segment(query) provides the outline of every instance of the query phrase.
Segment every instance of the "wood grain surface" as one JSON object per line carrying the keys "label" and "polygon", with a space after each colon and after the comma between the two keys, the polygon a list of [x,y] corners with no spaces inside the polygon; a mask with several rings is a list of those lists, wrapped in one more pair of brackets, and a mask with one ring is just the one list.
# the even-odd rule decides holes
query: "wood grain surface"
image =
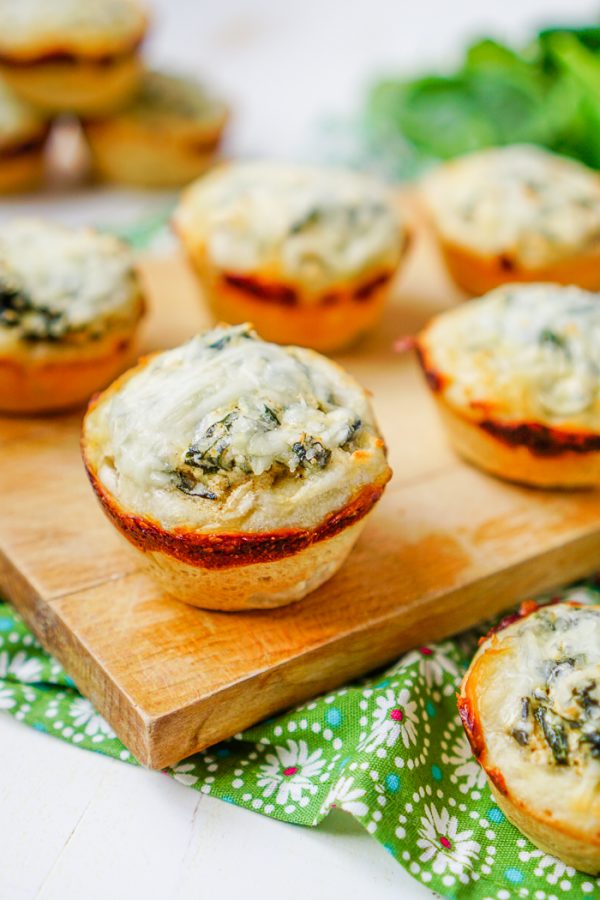
{"label": "wood grain surface", "polygon": [[[79,457],[80,414],[32,419],[0,419],[0,587],[16,605],[46,648],[54,654],[143,765],[160,768],[237,732],[256,721],[391,660],[406,648],[448,636],[505,608],[518,599],[594,571],[600,557],[600,492],[561,493],[530,490],[499,482],[465,465],[448,450],[432,403],[413,358],[393,353],[392,342],[400,335],[413,333],[431,314],[461,299],[447,280],[435,250],[421,234],[379,329],[341,361],[371,392],[389,448],[394,477],[346,565],[328,584],[299,603],[273,612],[209,613],[168,598],[140,571],[136,556],[103,516],[88,485]],[[142,263],[151,309],[140,340],[143,351],[175,345],[211,322],[194,281],[183,260],[176,257]]]}

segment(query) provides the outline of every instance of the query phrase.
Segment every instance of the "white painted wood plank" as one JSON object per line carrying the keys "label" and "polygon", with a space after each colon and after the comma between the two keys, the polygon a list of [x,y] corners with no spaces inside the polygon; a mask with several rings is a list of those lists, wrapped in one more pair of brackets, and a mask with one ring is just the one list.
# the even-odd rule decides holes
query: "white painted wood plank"
{"label": "white painted wood plank", "polygon": [[0,897],[21,900],[35,895],[71,837],[73,831],[100,789],[111,763],[92,754],[78,752],[75,748],[68,748],[61,742],[38,733],[2,714],[0,721]]}
{"label": "white painted wood plank", "polygon": [[261,900],[280,900],[284,887],[287,900],[303,900],[307,896],[334,897],[341,889],[348,900],[374,896],[383,900],[431,898],[431,893],[417,885],[356,822],[343,813],[334,813],[320,829],[308,829],[277,822],[200,794],[159,773],[146,771],[62,744],[58,740],[31,730],[4,716],[0,718],[0,897],[39,900],[104,900],[108,897],[143,897],[148,900],[195,900],[205,897],[252,897],[248,886],[259,885]]}

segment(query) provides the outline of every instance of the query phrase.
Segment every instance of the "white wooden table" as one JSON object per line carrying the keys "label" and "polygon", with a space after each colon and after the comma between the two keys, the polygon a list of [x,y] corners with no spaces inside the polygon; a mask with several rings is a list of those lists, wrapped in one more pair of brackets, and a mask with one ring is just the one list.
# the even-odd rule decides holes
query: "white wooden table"
{"label": "white wooden table", "polygon": [[[346,899],[429,898],[432,894],[412,881],[381,847],[344,813],[333,813],[320,829],[305,829],[279,823],[200,794],[157,773],[144,771],[70,746],[29,729],[5,716],[0,716],[0,899],[5,900],[99,900],[143,897],[147,900],[201,900],[214,897],[269,900],[342,897]],[[584,0],[507,0],[489,5],[476,0],[295,0],[222,0],[212,3],[189,0],[154,0],[156,26],[148,48],[152,60],[171,67],[194,70],[213,80],[230,99],[234,112],[228,148],[234,154],[300,158],[306,151],[315,121],[324,113],[344,114],[356,107],[366,82],[379,72],[419,68],[457,57],[466,39],[488,32],[517,38],[540,23],[594,19],[597,4]],[[0,202],[0,219],[31,211],[67,221],[103,223],[133,221],[144,210],[161,208],[166,197],[125,191],[84,192]]]}

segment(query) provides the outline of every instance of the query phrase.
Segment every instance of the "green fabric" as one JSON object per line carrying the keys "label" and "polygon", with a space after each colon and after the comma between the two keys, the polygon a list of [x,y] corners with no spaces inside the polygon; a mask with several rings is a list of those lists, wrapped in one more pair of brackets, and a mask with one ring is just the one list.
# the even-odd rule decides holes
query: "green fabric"
{"label": "green fabric", "polygon": [[[482,632],[478,629],[443,643],[416,648],[386,671],[322,697],[238,735],[169,769],[167,773],[184,785],[267,816],[302,825],[316,826],[334,806],[351,813],[420,882],[446,896],[474,900],[530,897],[534,900],[577,900],[600,895],[600,880],[582,875],[536,849],[507,821],[493,801],[481,771],[472,756],[456,712],[456,689]],[[0,709],[40,731],[133,764],[138,764],[87,699],[81,696],[60,665],[46,654],[10,606],[0,601]],[[600,603],[600,585],[596,578],[563,592],[565,597]]]}

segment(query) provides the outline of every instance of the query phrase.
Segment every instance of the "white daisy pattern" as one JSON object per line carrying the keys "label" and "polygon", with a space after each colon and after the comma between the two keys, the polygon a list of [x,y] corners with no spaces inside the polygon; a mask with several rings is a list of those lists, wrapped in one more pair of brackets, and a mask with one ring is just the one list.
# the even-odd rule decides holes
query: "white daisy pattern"
{"label": "white daisy pattern", "polygon": [[544,876],[549,884],[556,885],[564,876],[573,877],[575,873],[575,870],[556,858],[539,849],[531,849],[533,850],[523,852],[519,855],[521,860],[525,861],[534,860],[535,864],[534,874],[538,877]]}
{"label": "white daisy pattern", "polygon": [[180,763],[171,770],[171,773],[175,780],[186,786],[194,786],[199,780],[195,764],[187,762],[189,763]]}
{"label": "white daisy pattern", "polygon": [[358,750],[362,751],[371,752],[380,746],[395,747],[399,742],[407,749],[417,741],[417,728],[419,721],[417,713],[417,704],[411,697],[409,690],[405,687],[398,690],[388,688],[376,697],[371,728],[358,743]]}
{"label": "white daisy pattern", "polygon": [[455,875],[465,874],[467,870],[471,869],[481,849],[480,843],[473,839],[473,830],[459,830],[458,818],[443,807],[439,810],[434,804],[424,806],[424,815],[420,818],[419,836],[416,842],[421,851],[420,860],[431,864],[432,871],[442,876],[447,870]]}
{"label": "white daisy pattern", "polygon": [[9,688],[5,686],[0,686],[0,710],[10,710],[15,707],[17,702],[15,698],[14,692]]}
{"label": "white daisy pattern", "polygon": [[25,653],[21,650],[13,655],[9,655],[7,651],[0,652],[0,678],[13,677],[19,681],[29,683],[39,681],[42,675],[43,667],[40,660]]}
{"label": "white daisy pattern", "polygon": [[458,673],[458,667],[451,657],[452,644],[448,642],[434,646],[423,645],[406,654],[396,667],[396,671],[406,668],[416,664],[420,675],[425,681],[427,687],[438,686],[442,684],[445,676],[457,677]]}
{"label": "white daisy pattern", "polygon": [[486,778],[484,771],[474,758],[467,738],[462,729],[457,732],[456,740],[452,747],[452,753],[442,753],[442,761],[454,768],[452,779],[459,785],[459,789],[463,794],[473,789],[481,790],[485,786]]}
{"label": "white daisy pattern", "polygon": [[105,739],[111,739],[116,737],[115,733],[111,727],[101,715],[97,713],[90,701],[83,697],[79,697],[70,704],[69,715],[75,728],[82,730],[84,734],[97,741]]}
{"label": "white daisy pattern", "polygon": [[332,788],[323,805],[322,810],[325,813],[334,808],[339,808],[356,816],[365,816],[368,812],[369,808],[364,799],[367,792],[363,789],[355,786],[354,776],[340,777],[336,785]]}
{"label": "white daisy pattern", "polygon": [[276,746],[273,753],[266,754],[264,763],[260,765],[257,783],[262,790],[263,797],[267,799],[272,798],[277,805],[284,806],[291,801],[305,806],[308,797],[317,793],[316,781],[326,763],[321,748],[310,751],[306,742],[302,740],[297,741],[289,739],[286,746]]}

